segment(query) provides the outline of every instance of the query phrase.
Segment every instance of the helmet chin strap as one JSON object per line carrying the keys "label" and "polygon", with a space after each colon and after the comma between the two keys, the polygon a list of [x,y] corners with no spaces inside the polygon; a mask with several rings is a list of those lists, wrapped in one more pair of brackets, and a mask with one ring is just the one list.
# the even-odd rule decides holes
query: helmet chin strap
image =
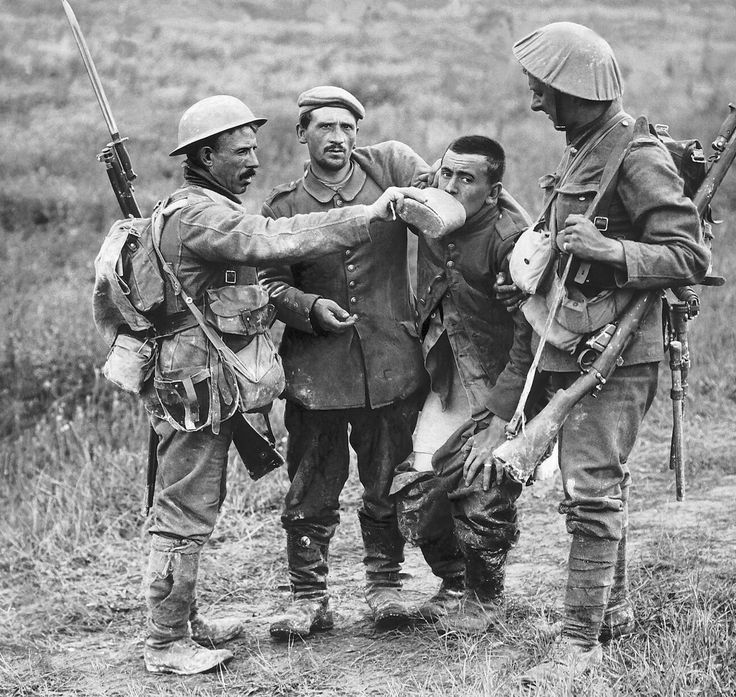
{"label": "helmet chin strap", "polygon": [[567,129],[567,125],[559,123],[559,103],[560,95],[559,91],[553,89],[553,98],[552,102],[553,114],[550,115],[552,119],[553,123],[554,129],[561,132],[565,132]]}

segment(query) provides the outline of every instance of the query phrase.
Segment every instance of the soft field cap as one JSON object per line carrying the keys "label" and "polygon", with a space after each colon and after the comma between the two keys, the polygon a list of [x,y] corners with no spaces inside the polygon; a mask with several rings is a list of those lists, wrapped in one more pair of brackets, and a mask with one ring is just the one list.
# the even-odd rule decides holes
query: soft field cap
{"label": "soft field cap", "polygon": [[255,116],[248,106],[235,97],[227,95],[216,95],[200,100],[184,112],[180,120],[178,131],[178,147],[171,152],[170,156],[182,155],[188,147],[202,140],[231,129],[250,124],[260,126],[266,123],[267,119]]}
{"label": "soft field cap", "polygon": [[324,85],[315,87],[305,91],[300,94],[297,100],[297,105],[299,108],[299,117],[306,113],[318,108],[329,106],[345,108],[352,112],[357,119],[363,119],[365,115],[364,107],[356,97],[346,90],[340,87]]}
{"label": "soft field cap", "polygon": [[545,84],[561,92],[593,101],[608,101],[621,97],[623,93],[623,82],[619,67],[610,45],[594,31],[584,26],[570,22],[558,22],[549,24],[531,33],[514,44],[513,53],[524,69]]}

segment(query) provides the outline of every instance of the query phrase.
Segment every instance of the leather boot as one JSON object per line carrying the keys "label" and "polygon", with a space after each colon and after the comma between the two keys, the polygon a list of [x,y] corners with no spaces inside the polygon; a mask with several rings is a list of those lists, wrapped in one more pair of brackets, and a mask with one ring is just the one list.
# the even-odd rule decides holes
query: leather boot
{"label": "leather boot", "polygon": [[547,659],[532,668],[521,677],[524,685],[541,685],[550,681],[575,679],[602,662],[602,650],[598,639],[609,598],[617,555],[618,541],[594,538],[576,533],[572,537],[568,566],[568,577],[565,601],[565,609],[561,639],[554,644]]}
{"label": "leather boot", "polygon": [[269,632],[275,639],[284,640],[306,637],[315,631],[330,630],[334,625],[333,615],[329,607],[329,597],[327,591],[328,559],[329,541],[335,526],[323,526],[313,525],[287,530],[287,554],[292,592],[291,603],[277,620],[270,625]]}
{"label": "leather boot", "polygon": [[191,675],[205,672],[233,658],[233,654],[229,651],[224,649],[209,650],[203,647],[187,637],[175,641],[160,648],[144,645],[144,658],[147,671],[154,673],[171,673],[183,675]]}
{"label": "leather boot", "polygon": [[239,636],[244,631],[244,622],[236,617],[227,617],[215,619],[206,619],[199,615],[196,597],[191,605],[189,622],[192,640],[205,647],[213,647],[227,642]]}
{"label": "leather boot", "polygon": [[507,550],[481,550],[463,545],[466,566],[465,577],[466,589],[457,612],[439,620],[439,624],[442,631],[448,632],[452,631],[465,634],[483,633],[505,616],[505,609],[503,591],[504,587]]}
{"label": "leather boot", "polygon": [[400,535],[395,521],[388,523],[380,523],[369,518],[360,510],[359,516],[365,552],[364,562],[366,570],[366,585],[365,598],[372,612],[375,626],[380,630],[393,629],[410,624],[416,616],[416,611],[404,601],[401,593],[400,566],[404,559],[403,552],[404,542]]}
{"label": "leather boot", "polygon": [[146,595],[148,608],[147,635],[144,646],[144,659],[147,670],[156,673],[196,674],[209,670],[233,657],[231,652],[224,650],[209,650],[193,642],[189,635],[189,619],[195,591],[200,552],[200,546],[195,543],[152,535],[146,580],[147,586]]}
{"label": "leather boot", "polygon": [[425,543],[420,546],[423,555],[435,576],[439,577],[442,581],[438,591],[427,601],[418,608],[418,613],[426,622],[433,623],[450,614],[457,612],[465,590],[465,558],[452,528],[443,538],[432,543]]}
{"label": "leather boot", "polygon": [[622,530],[622,537],[618,544],[616,561],[612,586],[608,606],[605,612],[599,638],[600,642],[606,642],[632,633],[634,629],[634,609],[629,594],[627,566],[627,547],[628,525]]}

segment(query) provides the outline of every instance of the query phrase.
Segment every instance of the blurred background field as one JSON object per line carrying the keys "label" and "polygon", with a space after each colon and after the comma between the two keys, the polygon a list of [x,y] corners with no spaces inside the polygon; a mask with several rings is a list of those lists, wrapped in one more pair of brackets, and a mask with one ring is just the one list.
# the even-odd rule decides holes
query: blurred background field
{"label": "blurred background field", "polygon": [[[118,1],[74,0],[75,9],[138,174],[137,195],[144,212],[178,185],[179,161],[166,155],[174,146],[179,115],[194,101],[215,93],[235,94],[270,121],[258,134],[261,169],[245,200],[254,212],[273,186],[299,176],[306,153],[295,139],[296,96],[316,84],[338,84],[354,92],[367,107],[358,142],[401,139],[432,161],[457,134],[483,133],[502,141],[509,159],[506,186],[534,213],[541,200],[536,179],[554,168],[565,142],[542,115],[530,113],[528,85],[510,51],[514,41],[543,22],[567,19],[590,25],[612,43],[625,77],[627,111],[669,125],[674,138],[697,137],[708,146],[736,95],[736,7],[730,0],[701,2],[552,0],[432,0],[382,3],[353,0],[285,0],[270,2],[214,0]],[[46,0],[0,1],[0,447],[1,571],[11,576],[44,555],[83,555],[139,533],[138,509],[142,492],[146,422],[135,399],[115,391],[98,374],[106,351],[91,322],[92,261],[103,235],[119,213],[103,169],[94,156],[107,141],[106,130],[60,4]],[[716,216],[726,221],[716,231],[713,266],[730,281],[724,288],[703,290],[703,314],[691,325],[694,362],[691,376],[689,472],[733,473],[731,429],[736,411],[736,356],[733,318],[736,305],[736,171],[729,173],[716,200]],[[277,508],[286,483],[283,472],[253,486],[238,486],[243,476],[236,471],[229,506],[243,512]],[[654,439],[661,436],[661,458],[667,454],[666,384],[649,420]]]}

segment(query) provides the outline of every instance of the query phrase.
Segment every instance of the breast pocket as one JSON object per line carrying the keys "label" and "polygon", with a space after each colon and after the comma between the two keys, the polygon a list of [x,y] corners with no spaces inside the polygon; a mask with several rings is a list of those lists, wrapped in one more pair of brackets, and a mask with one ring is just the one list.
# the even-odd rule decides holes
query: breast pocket
{"label": "breast pocket", "polygon": [[557,229],[560,230],[565,227],[565,221],[569,215],[574,214],[585,215],[589,207],[597,193],[597,186],[589,183],[567,183],[557,187],[556,214]]}

